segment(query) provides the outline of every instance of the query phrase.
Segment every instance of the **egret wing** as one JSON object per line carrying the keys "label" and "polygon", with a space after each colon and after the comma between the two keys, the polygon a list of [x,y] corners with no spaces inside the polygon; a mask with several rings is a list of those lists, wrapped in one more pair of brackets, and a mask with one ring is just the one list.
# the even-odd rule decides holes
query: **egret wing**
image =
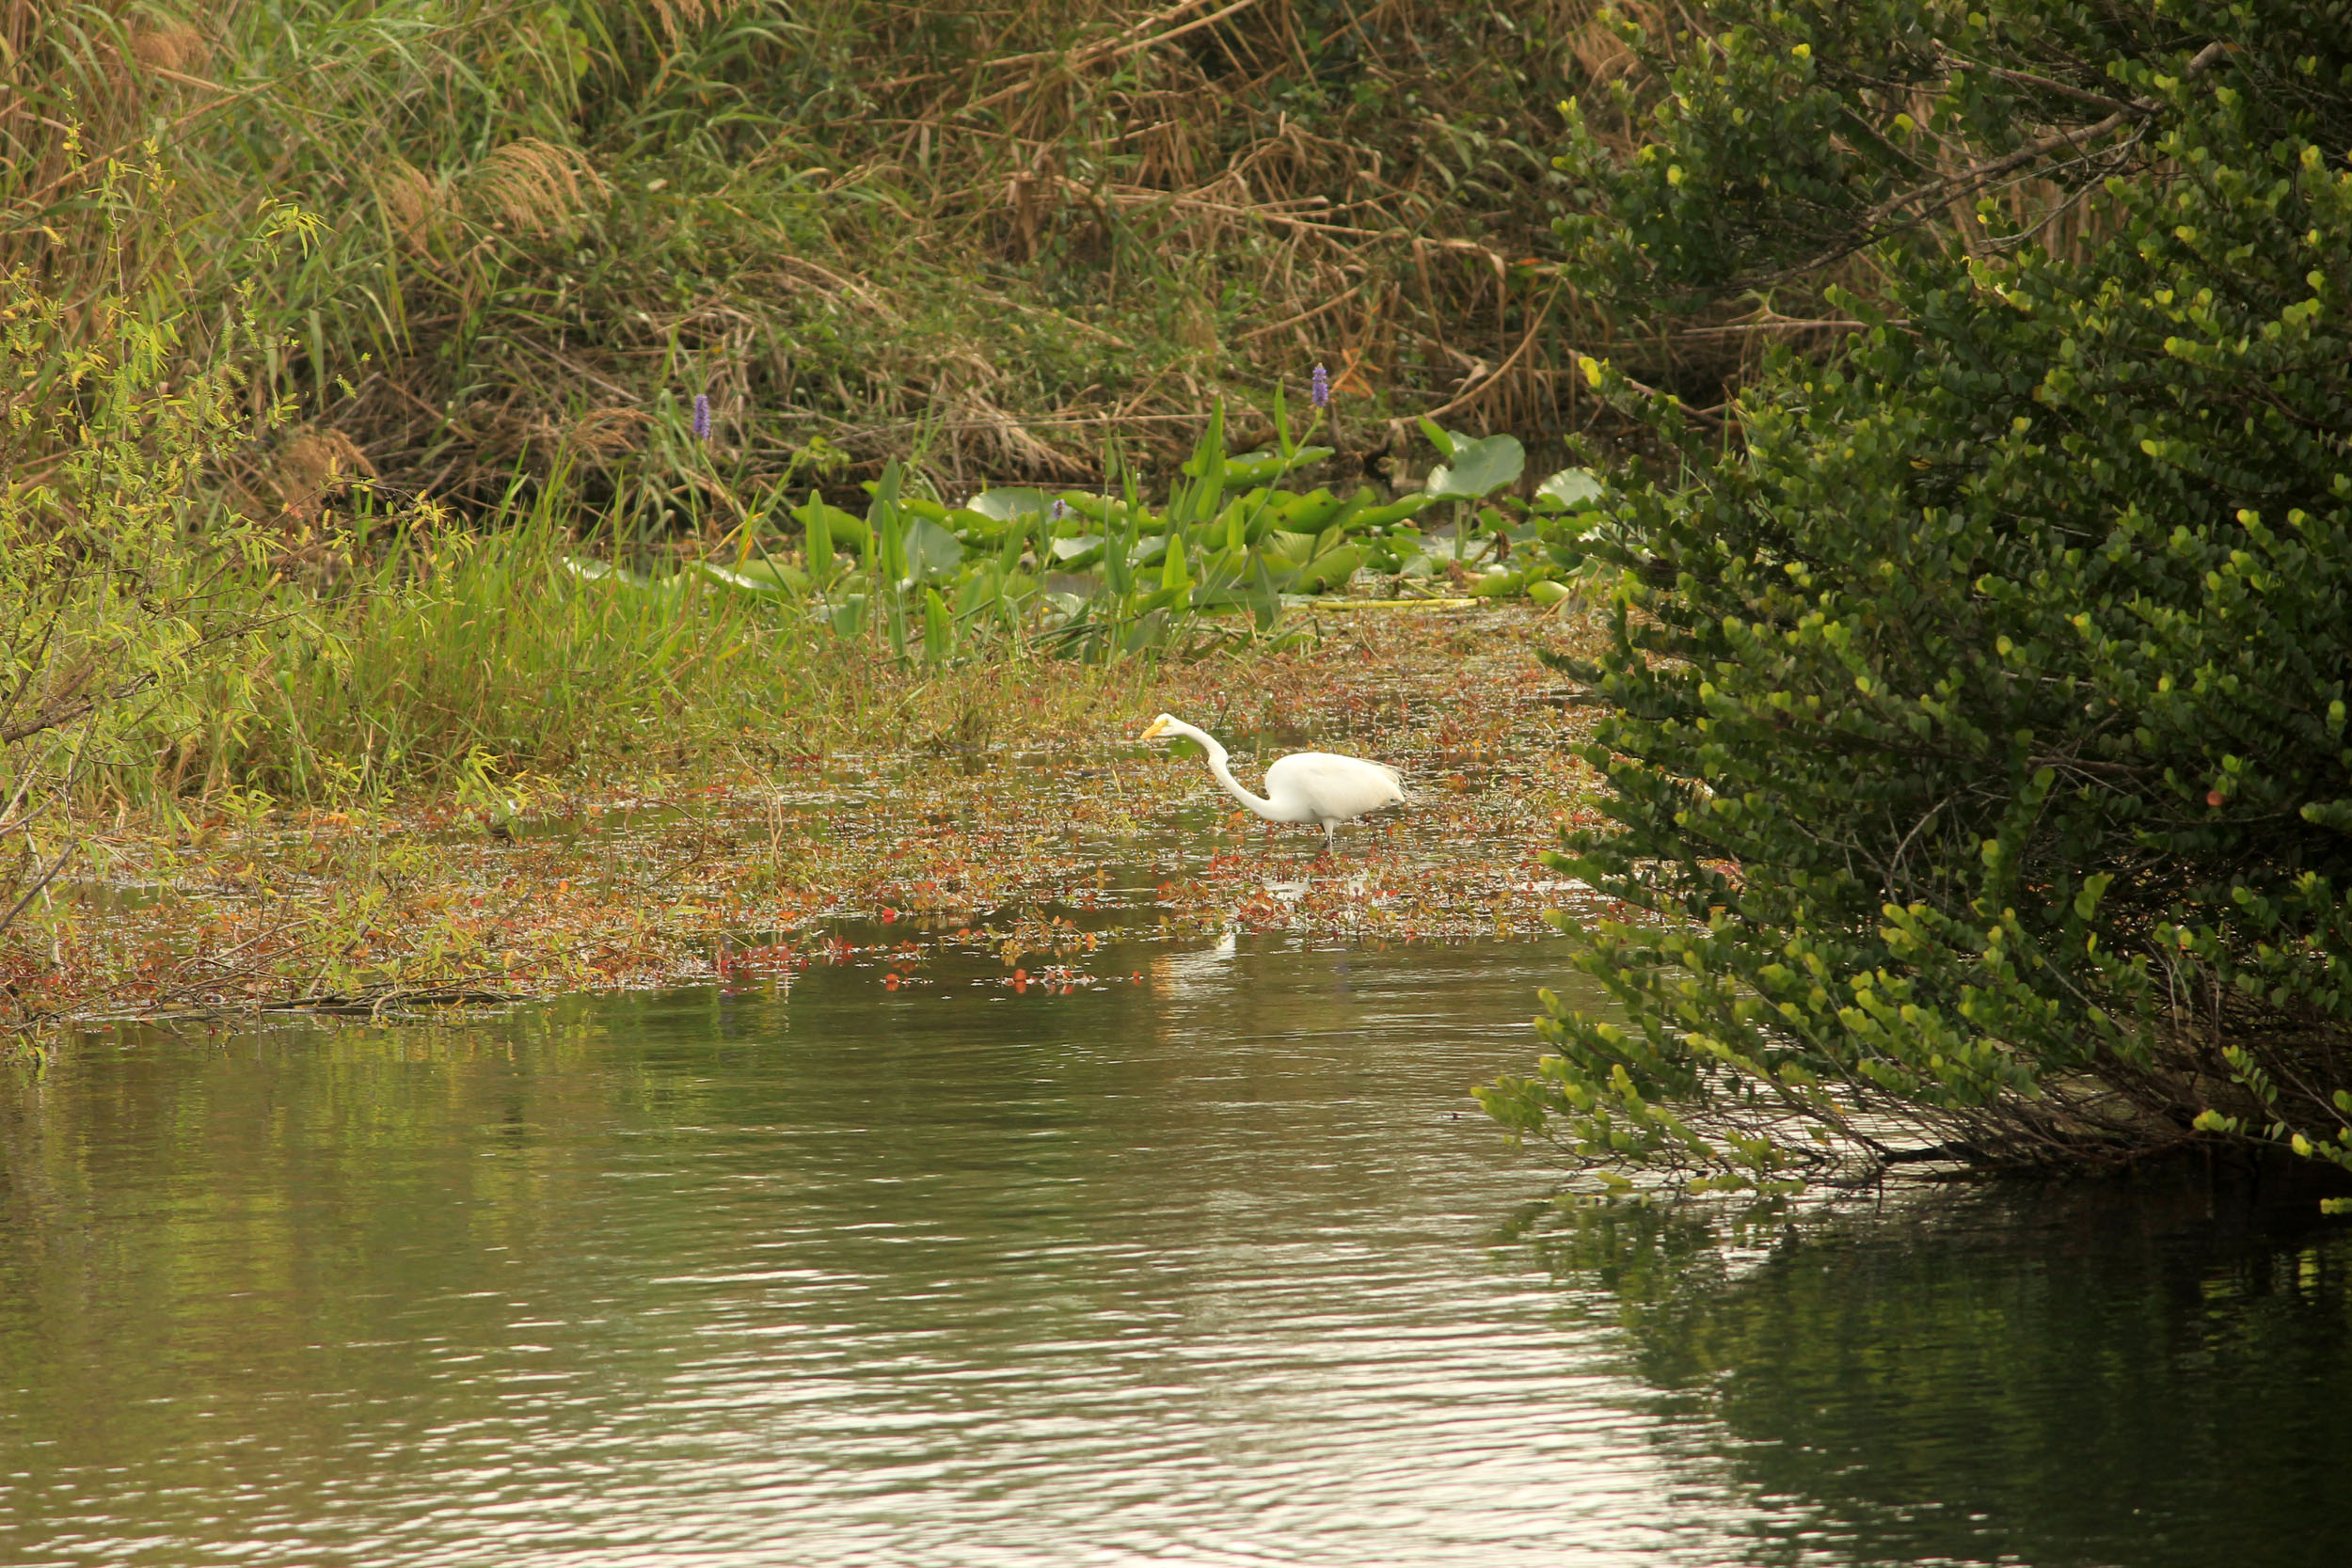
{"label": "egret wing", "polygon": [[1401,780],[1393,769],[1362,759],[1325,752],[1300,752],[1281,757],[1266,769],[1267,795],[1279,806],[1297,814],[1289,819],[1327,821],[1345,820],[1403,800]]}

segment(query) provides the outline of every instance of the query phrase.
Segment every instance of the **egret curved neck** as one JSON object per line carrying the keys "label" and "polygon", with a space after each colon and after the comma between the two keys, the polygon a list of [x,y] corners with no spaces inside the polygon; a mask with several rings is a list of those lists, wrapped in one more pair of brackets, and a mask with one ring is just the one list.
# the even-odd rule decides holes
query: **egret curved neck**
{"label": "egret curved neck", "polygon": [[1188,724],[1169,726],[1205,748],[1210,771],[1226,792],[1247,808],[1263,818],[1273,820],[1274,806],[1270,800],[1252,794],[1236,780],[1230,768],[1228,751],[1207,733]]}

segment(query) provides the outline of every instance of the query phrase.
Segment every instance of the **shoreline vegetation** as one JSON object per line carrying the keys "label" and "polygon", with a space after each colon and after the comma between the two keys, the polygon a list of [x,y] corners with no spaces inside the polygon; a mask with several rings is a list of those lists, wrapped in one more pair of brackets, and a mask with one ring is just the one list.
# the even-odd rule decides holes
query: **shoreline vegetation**
{"label": "shoreline vegetation", "polygon": [[[1089,959],[1105,936],[1214,937],[1229,928],[1355,942],[1539,936],[1565,893],[1534,859],[1566,818],[1591,815],[1588,769],[1556,744],[1566,692],[1528,650],[1574,634],[1522,609],[1466,606],[1352,617],[1291,652],[1168,666],[978,665],[922,676],[855,651],[830,666],[834,705],[787,735],[712,735],[686,752],[658,736],[560,774],[487,778],[376,806],[286,806],[239,789],[87,823],[86,862],[6,950],[8,1021],[18,1031],[145,1018],[209,1025],[294,1012],[392,1017],[568,990],[682,983],[782,986],[808,963],[884,964],[884,985],[920,984],[927,957],[949,943],[993,950],[1018,989],[1118,983]],[[1264,756],[1333,735],[1401,763],[1414,782],[1412,814],[1351,826],[1330,862],[1312,834],[1270,832],[1216,795],[1198,759],[1129,743],[1152,711],[1171,705],[1201,714]]]}
{"label": "shoreline vegetation", "polygon": [[[1565,186],[1550,163],[1562,85],[1604,85],[1632,58],[1594,4],[1540,12],[1430,2],[890,7],[857,0],[567,0],[556,6],[413,0],[387,7],[54,8],[4,0],[0,268],[32,267],[71,300],[131,287],[183,322],[191,356],[246,363],[250,413],[283,404],[289,422],[223,473],[242,500],[323,540],[342,481],[495,521],[519,475],[535,486],[561,471],[578,505],[629,537],[731,528],[772,488],[818,486],[843,504],[889,460],[913,458],[940,493],[1022,483],[1093,487],[1115,463],[1165,478],[1224,403],[1240,450],[1270,433],[1273,391],[1326,361],[1345,411],[1328,480],[1349,488],[1404,460],[1415,415],[1520,435],[1553,467],[1571,439],[1627,422],[1577,379],[1568,343],[1598,344],[1653,378],[1722,379],[1749,354],[1742,333],[1647,338],[1583,309],[1545,259]],[[107,164],[143,165],[167,152],[154,180],[108,184]]]}
{"label": "shoreline vegetation", "polygon": [[2342,1182],[2352,1158],[2352,7],[2209,4],[1851,7],[1718,0],[1694,32],[1628,29],[1646,62],[1656,139],[1629,158],[1611,137],[1622,102],[1563,153],[1582,211],[1560,227],[1570,271],[1624,300],[1709,309],[1806,280],[1857,326],[1834,356],[1780,356],[1740,391],[1738,440],[1666,401],[1646,400],[1681,468],[1624,483],[1595,547],[1622,583],[1610,648],[1569,666],[1605,703],[1589,758],[1607,775],[1608,826],[1571,832],[1561,865],[1642,915],[1600,924],[1576,958],[1622,1008],[1607,1017],[1549,1001],[1537,1069],[1482,1091],[1494,1115],[1608,1164],[1769,1189],[1868,1150],[1881,1165],[1930,1149],[1985,1169],[2115,1170],[2169,1155],[2304,1161]]}
{"label": "shoreline vegetation", "polygon": [[[838,924],[946,907],[1002,944],[1099,901],[1061,836],[1143,865],[1153,922],[1409,936],[1534,928],[1541,901],[1518,810],[1585,811],[1560,739],[1528,724],[1534,642],[1578,634],[1559,611],[1602,485],[1581,467],[1531,472],[1523,442],[1493,426],[1508,385],[1491,364],[1421,394],[1418,349],[1376,371],[1359,333],[1282,290],[1333,289],[1382,316],[1402,295],[1361,284],[1362,234],[1334,273],[1294,202],[1248,200],[1234,231],[1199,227],[1193,163],[1264,157],[1265,106],[1302,153],[1313,103],[1330,126],[1395,126],[1369,107],[1400,79],[1362,46],[1462,17],[1438,8],[1353,23],[1324,62],[1361,90],[1241,69],[1301,17],[1276,7],[1241,33],[1193,14],[1073,10],[1063,45],[1127,64],[1062,87],[1157,104],[1168,135],[1242,139],[1147,160],[1173,212],[1094,234],[1070,186],[1013,240],[946,186],[996,174],[964,109],[938,103],[939,167],[863,165],[836,179],[886,117],[812,121],[795,92],[869,45],[950,60],[949,99],[1041,20],[973,9],[906,35],[904,14],[856,5],[793,21],[765,6],[468,12],[432,5],[351,19],[231,7],[204,30],[146,11],[75,33],[33,7],[8,8],[15,69],[7,302],[7,595],[14,681],[0,720],[11,793],[5,987],[20,1030],[105,1012],[411,1006],[805,963]],[[1158,705],[1287,741],[1357,745],[1422,768],[1436,815],[1467,834],[1433,857],[1386,829],[1330,891],[1273,894],[1187,871],[1145,799],[1094,800],[1078,779],[1197,793],[1119,746]],[[1108,417],[1034,330],[1104,341],[1103,311],[1157,303],[1159,328]],[[1203,312],[1315,324],[1315,337],[1203,336]],[[1482,798],[1505,733],[1531,797],[1504,813]],[[1424,224],[1411,236],[1421,310],[1452,309],[1422,274],[1454,244]],[[1102,128],[1073,101],[1055,135],[1073,160]],[[1498,330],[1522,319],[1525,277],[1495,274]],[[1396,414],[1476,407],[1488,435]],[[1114,439],[1054,447],[1028,435],[1095,424]],[[1366,476],[1368,433],[1403,464]],[[1024,747],[1051,747],[1067,766],[1015,763]],[[1518,67],[1567,46],[1526,40]]]}
{"label": "shoreline vegetation", "polygon": [[[1548,905],[1610,1012],[1543,997],[1545,1058],[1480,1095],[1512,1137],[1542,1137],[1605,1180],[1770,1191],[1936,1149],[1980,1169],[2104,1170],[2176,1151],[2279,1153],[2352,1170],[2352,453],[2351,6],[1845,6],[1714,0],[1699,11],[1416,4],[785,8],[770,0],[74,11],[2,0],[0,637],[0,983],[16,1029],[123,1012],[295,1006],[374,1013],[585,986],[750,975],[850,952],[919,985],[923,941],[990,942],[1018,984],[1113,983],[1081,961],[1104,921],[1366,939],[1532,932]],[[1332,744],[1404,767],[1414,806],[1307,878],[1168,759],[1123,744],[1159,708],[1256,750]]]}

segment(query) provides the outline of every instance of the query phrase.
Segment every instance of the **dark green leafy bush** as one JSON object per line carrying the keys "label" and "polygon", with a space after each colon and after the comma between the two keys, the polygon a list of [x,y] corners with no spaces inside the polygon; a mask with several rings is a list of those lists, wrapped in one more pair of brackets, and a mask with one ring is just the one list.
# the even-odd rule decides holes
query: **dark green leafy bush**
{"label": "dark green leafy bush", "polygon": [[1629,486],[1592,548],[1622,572],[1613,650],[1580,672],[1616,710],[1593,748],[1613,788],[1611,829],[1571,835],[1564,865],[1645,914],[1598,927],[1578,959],[1624,1003],[1622,1025],[1546,1006],[1550,1058],[1483,1097],[1515,1132],[1548,1131],[1591,1160],[1671,1164],[1728,1183],[1777,1180],[1822,1148],[1946,1149],[1994,1162],[2103,1164],[2200,1138],[2265,1141],[2352,1166],[2352,6],[2090,7],[2016,0],[1974,10],[1886,0],[1880,4],[1720,7],[1708,47],[1682,46],[1653,148],[1629,160],[1571,148],[1587,214],[1567,226],[1596,291],[1727,298],[1793,267],[1839,265],[1827,297],[1867,326],[1834,361],[1776,358],[1736,409],[1742,442],[1709,451],[1668,399],[1650,411],[1687,466],[1676,481]]}

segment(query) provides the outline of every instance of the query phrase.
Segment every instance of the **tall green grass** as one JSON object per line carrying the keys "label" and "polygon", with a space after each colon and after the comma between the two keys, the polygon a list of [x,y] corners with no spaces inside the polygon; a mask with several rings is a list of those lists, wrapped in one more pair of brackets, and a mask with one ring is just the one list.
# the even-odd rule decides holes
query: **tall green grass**
{"label": "tall green grass", "polygon": [[[543,515],[493,537],[405,531],[328,600],[306,603],[277,633],[255,641],[240,677],[255,696],[242,713],[222,705],[190,757],[206,786],[234,785],[314,801],[464,783],[482,772],[557,771],[583,761],[697,762],[747,742],[755,752],[793,721],[806,660],[780,622],[725,590],[705,590],[684,577],[666,594],[649,594],[575,576],[564,535]],[[185,788],[190,768],[174,761],[180,778],[157,781],[165,788]]]}
{"label": "tall green grass", "polygon": [[110,800],[147,810],[231,800],[326,804],[429,797],[472,803],[556,783],[596,786],[649,777],[760,772],[834,751],[891,751],[988,730],[1015,689],[1045,719],[1134,689],[1150,674],[1147,661],[1110,666],[1037,659],[1041,641],[999,634],[972,640],[962,658],[932,661],[893,650],[878,617],[841,636],[801,597],[733,587],[691,560],[650,581],[580,555],[557,507],[540,506],[497,533],[406,527],[325,592],[286,580],[247,579],[239,605],[268,629],[248,638],[155,714],[85,790],[86,805]]}

